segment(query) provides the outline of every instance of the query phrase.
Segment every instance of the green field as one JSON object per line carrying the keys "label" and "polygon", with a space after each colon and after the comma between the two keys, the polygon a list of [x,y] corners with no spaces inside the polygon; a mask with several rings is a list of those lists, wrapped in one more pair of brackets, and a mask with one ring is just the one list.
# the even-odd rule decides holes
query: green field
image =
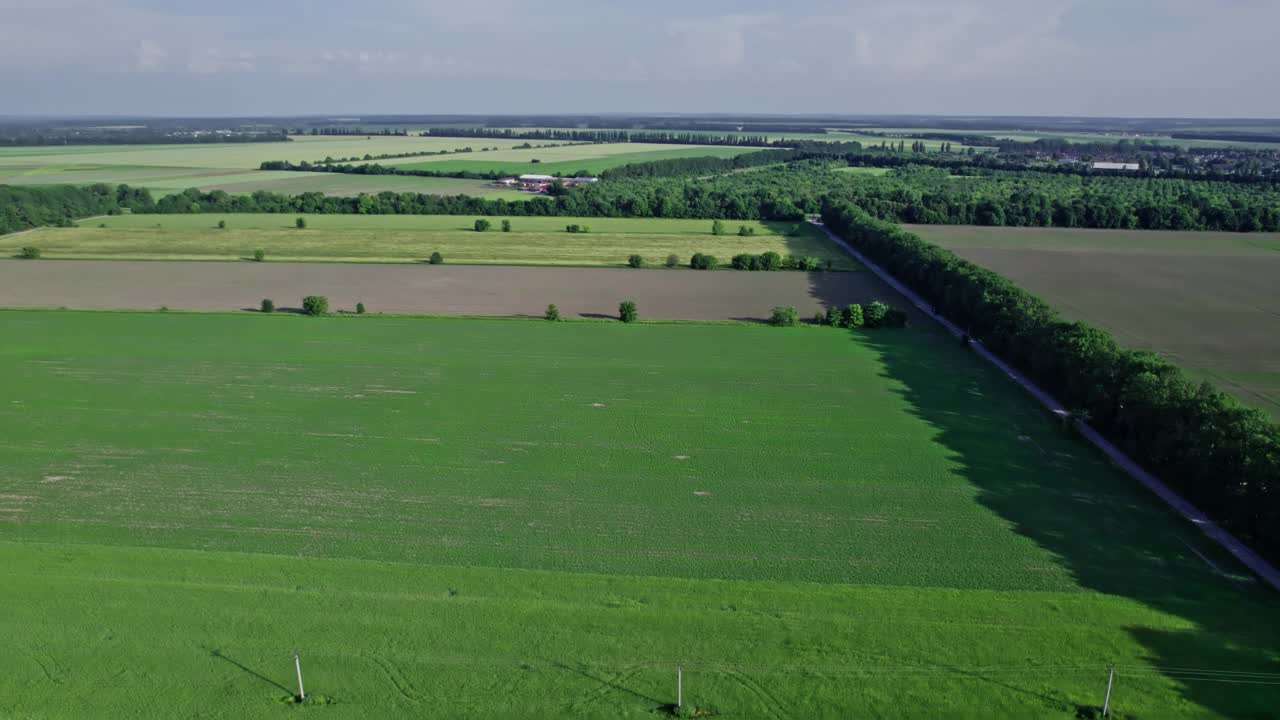
{"label": "green field", "polygon": [[760,149],[725,146],[706,146],[612,143],[608,144],[581,144],[518,150],[509,150],[409,159],[398,161],[380,161],[398,168],[444,172],[491,172],[517,175],[526,173],[572,175],[581,172],[597,174],[611,168],[627,164],[677,158],[704,157],[733,157]]}
{"label": "green field", "polygon": [[1112,332],[1123,345],[1157,351],[1201,379],[1207,379],[1246,403],[1280,417],[1280,294],[1275,290],[1280,276],[1280,234],[1252,233],[1095,230],[1048,228],[995,228],[952,226],[910,226],[911,231],[1002,274],[1061,309],[1068,318],[1084,320]]}
{"label": "green field", "polygon": [[1221,673],[1196,679],[1174,667],[1276,673],[1279,643],[1274,597],[1213,570],[1196,552],[1231,572],[1227,560],[951,340],[923,329],[853,335],[833,329],[501,321],[113,313],[0,312],[0,377],[11,378],[0,412],[6,468],[0,476],[0,628],[9,651],[0,656],[0,712],[13,717],[282,717],[293,682],[292,651],[301,652],[308,690],[338,703],[310,711],[344,717],[473,716],[648,718],[673,699],[675,662],[685,662],[685,701],[729,717],[1077,717],[1078,707],[1101,704],[1109,664],[1119,668],[1112,710],[1124,718],[1264,717],[1275,708],[1273,688]]}
{"label": "green field", "polygon": [[[38,245],[46,258],[121,259],[189,259],[236,260],[250,256],[256,248],[265,250],[269,259],[384,262],[419,262],[436,251],[455,263],[622,266],[631,254],[641,254],[649,263],[660,264],[673,252],[684,262],[695,252],[711,253],[725,263],[736,253],[775,252],[830,259],[835,269],[848,270],[857,268],[851,258],[807,223],[742,221],[726,221],[727,235],[711,235],[712,220],[533,217],[512,217],[512,233],[500,232],[502,217],[490,218],[494,229],[484,233],[474,232],[475,216],[373,215],[308,215],[305,231],[294,228],[294,214],[200,214],[196,215],[122,215],[82,221],[77,228],[50,228],[0,239],[0,258],[16,255],[22,246]],[[592,231],[583,235],[564,232],[568,224],[588,225]],[[743,224],[757,231],[753,237],[740,237],[736,233]],[[225,219],[226,230],[216,228]]]}

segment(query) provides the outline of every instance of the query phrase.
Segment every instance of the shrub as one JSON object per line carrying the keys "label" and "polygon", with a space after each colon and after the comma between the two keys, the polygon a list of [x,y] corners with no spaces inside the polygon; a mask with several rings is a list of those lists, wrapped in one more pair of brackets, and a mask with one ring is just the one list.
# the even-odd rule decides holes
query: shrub
{"label": "shrub", "polygon": [[444,261],[442,255],[437,251],[431,254],[428,261],[429,263],[434,265],[439,264],[443,264]]}
{"label": "shrub", "polygon": [[273,313],[275,309],[274,301],[270,299],[263,299],[260,304],[260,311],[263,313]]}
{"label": "shrub", "polygon": [[40,248],[32,246],[23,246],[19,253],[19,257],[26,259],[39,259],[43,253]]}
{"label": "shrub", "polygon": [[636,302],[629,300],[620,303],[619,308],[619,318],[622,322],[627,323],[635,322],[638,316]]}
{"label": "shrub", "polygon": [[832,264],[830,260],[823,261],[816,257],[808,256],[801,259],[801,270],[813,271],[830,270]]}
{"label": "shrub", "polygon": [[720,220],[714,220],[712,226],[712,234],[718,236],[724,234],[725,230],[724,223]]}
{"label": "shrub", "polygon": [[832,306],[828,308],[825,320],[825,324],[835,327],[847,327],[844,311],[836,306]]}
{"label": "shrub", "polygon": [[507,219],[504,219],[501,224],[501,228],[502,232],[511,232],[512,228],[511,221]]}
{"label": "shrub", "polygon": [[902,328],[907,326],[908,322],[908,316],[904,311],[894,308],[890,308],[885,314],[880,324],[880,327],[887,328]]}
{"label": "shrub", "polygon": [[829,324],[829,317],[825,315],[820,311],[816,311],[814,317],[812,321],[814,325],[820,325],[818,326]]}
{"label": "shrub", "polygon": [[733,256],[730,263],[732,268],[739,270],[751,270],[755,264],[755,256],[743,253]]}
{"label": "shrub", "polygon": [[480,218],[475,220],[473,227],[476,232],[485,232],[491,229],[492,224],[488,219]]}
{"label": "shrub", "polygon": [[560,321],[561,317],[558,308],[555,304],[549,304],[546,309],[544,314],[544,318],[549,321]]}
{"label": "shrub", "polygon": [[303,298],[302,307],[305,314],[316,316],[324,315],[328,313],[328,301],[326,296],[307,296]]}
{"label": "shrub", "polygon": [[780,327],[793,327],[799,325],[799,318],[797,309],[792,306],[777,306],[773,308],[769,321],[769,324]]}
{"label": "shrub", "polygon": [[739,227],[738,235],[744,237],[748,236],[754,236],[756,233],[755,228],[749,226],[743,225]]}
{"label": "shrub", "polygon": [[679,257],[674,254],[669,254],[666,259],[665,264],[666,268],[673,268],[677,267],[680,263]]}
{"label": "shrub", "polygon": [[628,257],[628,265],[633,268],[641,268],[645,265],[644,259],[641,255],[633,254]]}
{"label": "shrub", "polygon": [[265,258],[265,251],[262,249],[255,249],[253,253],[253,260],[258,262],[262,262]]}
{"label": "shrub", "polygon": [[843,314],[843,327],[854,329],[863,327],[865,323],[862,305],[854,303],[847,306]]}
{"label": "shrub", "polygon": [[571,234],[575,234],[580,232],[581,226],[577,224],[570,224],[566,226],[566,232]]}
{"label": "shrub", "polygon": [[704,270],[714,269],[718,263],[717,259],[713,256],[700,253],[696,253],[691,257],[690,264],[691,269]]}
{"label": "shrub", "polygon": [[302,217],[297,217],[295,223],[295,227],[298,229],[306,229],[307,225],[306,219]]}
{"label": "shrub", "polygon": [[224,220],[219,220],[217,225],[218,229],[226,229],[227,225],[226,221]]}
{"label": "shrub", "polygon": [[864,326],[872,329],[881,327],[884,320],[890,309],[888,305],[878,300],[874,301],[864,308]]}
{"label": "shrub", "polygon": [[769,251],[760,255],[758,265],[759,269],[766,271],[776,271],[781,269],[782,265],[782,258],[777,252]]}
{"label": "shrub", "polygon": [[365,305],[361,302],[357,302],[355,310],[356,314],[365,314],[366,310]]}

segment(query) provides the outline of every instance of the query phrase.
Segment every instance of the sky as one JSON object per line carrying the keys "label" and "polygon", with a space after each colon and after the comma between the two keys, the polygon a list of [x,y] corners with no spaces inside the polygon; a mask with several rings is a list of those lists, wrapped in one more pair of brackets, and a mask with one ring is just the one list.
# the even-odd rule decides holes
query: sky
{"label": "sky", "polygon": [[790,0],[562,0],[551,2],[504,0],[202,0],[0,0],[0,114],[223,116],[495,113],[798,113],[1254,117],[1280,117],[1275,40],[1280,21],[1280,0]]}

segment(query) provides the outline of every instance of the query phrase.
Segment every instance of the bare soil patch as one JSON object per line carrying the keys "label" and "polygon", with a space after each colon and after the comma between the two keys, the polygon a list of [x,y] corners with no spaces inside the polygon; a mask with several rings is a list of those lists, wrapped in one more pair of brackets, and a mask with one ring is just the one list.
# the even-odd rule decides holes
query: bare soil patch
{"label": "bare soil patch", "polygon": [[279,311],[296,310],[304,295],[326,295],[333,310],[350,312],[358,301],[375,313],[540,317],[548,303],[556,303],[565,317],[615,317],[620,300],[636,300],[641,319],[720,320],[760,320],[776,305],[795,305],[804,318],[833,305],[894,296],[868,272],[817,273],[607,269],[601,268],[373,265],[367,264],[170,262],[149,261],[34,261],[0,260],[0,307],[63,307],[75,309],[159,309],[214,311],[255,310],[262,298],[273,298]]}

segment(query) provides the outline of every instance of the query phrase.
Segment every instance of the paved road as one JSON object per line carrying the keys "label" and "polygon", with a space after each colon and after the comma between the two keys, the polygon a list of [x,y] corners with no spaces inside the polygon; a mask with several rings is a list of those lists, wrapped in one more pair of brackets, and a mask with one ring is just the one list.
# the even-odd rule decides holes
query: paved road
{"label": "paved road", "polygon": [[[1208,516],[1157,478],[1145,470],[1086,423],[1077,419],[1074,424],[1084,437],[1103,452],[1122,469],[1197,527],[1208,537],[1219,544],[1259,577],[1276,589],[1280,591],[1280,571],[1270,563],[1211,520]],[[935,320],[958,339],[964,334],[961,329],[943,317],[933,312],[929,304],[819,222],[814,222],[836,243],[916,306],[922,314]],[[1023,388],[1053,413],[1063,417],[1067,411],[1059,402],[975,341],[969,345],[972,349]]]}

